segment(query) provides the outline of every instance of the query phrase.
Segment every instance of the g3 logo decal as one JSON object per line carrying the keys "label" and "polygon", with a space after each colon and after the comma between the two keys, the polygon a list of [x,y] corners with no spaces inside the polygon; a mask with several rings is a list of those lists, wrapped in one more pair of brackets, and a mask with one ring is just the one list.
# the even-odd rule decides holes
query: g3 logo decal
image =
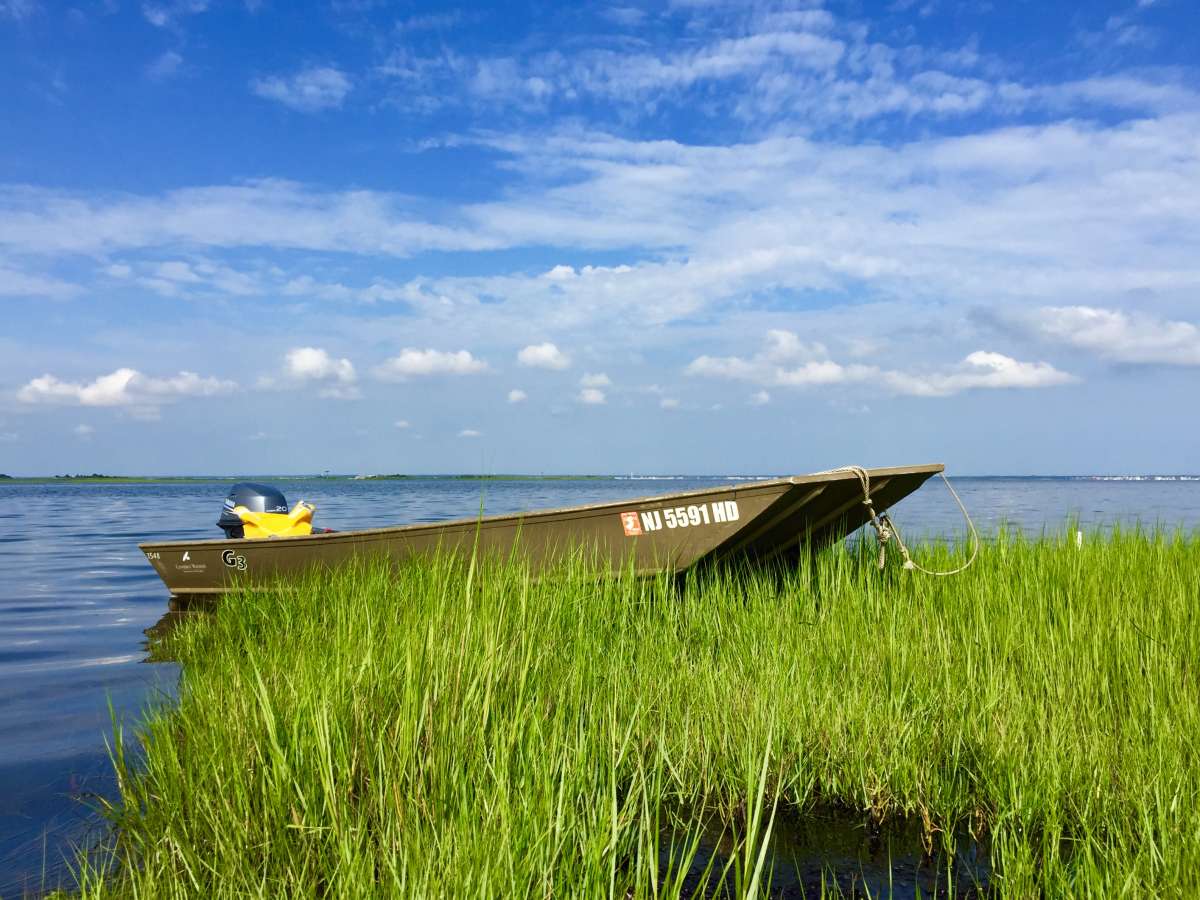
{"label": "g3 logo decal", "polygon": [[237,554],[232,550],[227,549],[221,552],[221,557],[222,561],[227,567],[234,568],[240,571],[245,571],[247,568],[245,557]]}

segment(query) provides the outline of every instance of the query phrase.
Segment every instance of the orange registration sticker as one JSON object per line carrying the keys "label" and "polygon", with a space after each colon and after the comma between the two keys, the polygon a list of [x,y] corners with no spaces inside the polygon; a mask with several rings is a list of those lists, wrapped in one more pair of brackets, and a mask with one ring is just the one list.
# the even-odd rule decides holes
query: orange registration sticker
{"label": "orange registration sticker", "polygon": [[643,534],[638,513],[633,511],[619,513],[625,536],[639,536]]}

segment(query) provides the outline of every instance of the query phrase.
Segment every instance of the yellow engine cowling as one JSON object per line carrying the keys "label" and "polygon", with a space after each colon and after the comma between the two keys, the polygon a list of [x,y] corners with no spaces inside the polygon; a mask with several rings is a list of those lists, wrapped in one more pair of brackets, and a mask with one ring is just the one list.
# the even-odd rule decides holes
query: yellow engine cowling
{"label": "yellow engine cowling", "polygon": [[244,538],[249,539],[264,539],[308,535],[313,532],[312,519],[316,507],[305,501],[298,501],[288,513],[269,513],[252,511],[242,505],[234,507],[232,512],[240,518],[244,528]]}

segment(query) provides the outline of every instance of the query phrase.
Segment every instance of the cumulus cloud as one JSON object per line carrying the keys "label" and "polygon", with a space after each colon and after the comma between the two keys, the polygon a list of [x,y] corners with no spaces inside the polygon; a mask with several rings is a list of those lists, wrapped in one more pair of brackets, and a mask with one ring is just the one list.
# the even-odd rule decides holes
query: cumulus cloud
{"label": "cumulus cloud", "polygon": [[563,370],[570,365],[570,358],[553,343],[546,342],[539,344],[526,346],[518,352],[517,357],[518,363],[523,366],[556,370]]}
{"label": "cumulus cloud", "polygon": [[402,380],[412,377],[439,375],[466,375],[486,371],[487,365],[485,361],[475,358],[468,350],[450,351],[441,351],[433,349],[424,349],[404,348],[400,354],[387,360],[375,369],[376,376],[385,380]]}
{"label": "cumulus cloud", "polygon": [[703,355],[693,360],[685,369],[686,375],[714,377],[755,382],[762,384],[798,387],[866,380],[875,376],[878,371],[876,367],[856,364],[847,366],[839,364],[828,358],[825,346],[818,342],[803,343],[794,333],[779,329],[768,330],[764,348],[753,357],[744,358],[736,356],[718,357]]}
{"label": "cumulus cloud", "polygon": [[[769,332],[765,348],[752,358],[699,356],[685,368],[685,374],[745,381],[767,386],[794,387],[812,387],[867,383],[880,386],[898,394],[933,397],[947,396],[967,390],[981,388],[1038,388],[1069,384],[1079,379],[1045,362],[1023,362],[996,352],[978,351],[969,354],[957,365],[937,371],[912,371],[890,370],[874,365],[840,363],[827,357],[825,347],[818,343],[804,344],[793,333],[777,330]],[[754,395],[760,405],[770,399],[765,390]]]}
{"label": "cumulus cloud", "polygon": [[527,398],[527,393],[520,389],[513,389],[508,392],[507,399],[507,403],[514,404],[524,402]]}
{"label": "cumulus cloud", "polygon": [[331,379],[351,384],[357,378],[351,361],[345,358],[337,359],[330,356],[325,349],[310,347],[302,347],[290,350],[286,355],[285,370],[289,376],[300,379]]}
{"label": "cumulus cloud", "polygon": [[237,389],[236,382],[210,377],[203,377],[191,372],[183,371],[174,376],[158,378],[145,375],[133,368],[122,368],[89,382],[65,381],[49,373],[33,379],[17,392],[18,401],[31,404],[63,404],[102,407],[124,407],[150,409],[188,397],[206,397],[229,393]]}
{"label": "cumulus cloud", "polygon": [[606,403],[606,395],[604,391],[594,387],[585,387],[577,394],[577,401],[582,404],[587,405],[602,405]]}
{"label": "cumulus cloud", "polygon": [[676,398],[670,397],[664,397],[660,399],[659,406],[665,410],[671,410],[678,409],[680,405],[680,401]]}
{"label": "cumulus cloud", "polygon": [[971,389],[1040,388],[1071,384],[1080,381],[1077,377],[1057,369],[1048,363],[1020,361],[996,352],[977,351],[967,355],[960,364],[948,371],[928,373],[915,373],[891,371],[880,372],[880,381],[897,393],[929,397],[943,397]]}
{"label": "cumulus cloud", "polygon": [[94,427],[88,424],[77,424],[72,430],[74,434],[84,440],[87,440],[91,438],[95,431]]}
{"label": "cumulus cloud", "polygon": [[1062,306],[1058,307],[1043,307],[1018,319],[1028,332],[1046,340],[1091,352],[1105,359],[1120,363],[1157,365],[1200,366],[1200,328],[1190,322],[1164,319],[1150,314],[1082,306]]}
{"label": "cumulus cloud", "polygon": [[353,365],[348,358],[333,358],[324,348],[310,347],[299,347],[288,351],[285,357],[283,372],[285,380],[294,385],[319,383],[319,396],[340,399],[352,399],[360,396],[356,387],[357,375]]}
{"label": "cumulus cloud", "polygon": [[612,382],[606,373],[585,373],[580,379],[580,385],[584,387],[606,387],[611,386]]}
{"label": "cumulus cloud", "polygon": [[[751,406],[761,406],[769,404],[771,399],[769,392],[765,390],[761,390],[751,394],[748,401]],[[719,408],[719,404],[713,408]]]}
{"label": "cumulus cloud", "polygon": [[458,437],[463,438],[477,438],[482,436],[482,432],[476,429],[470,428],[466,428],[458,432]]}
{"label": "cumulus cloud", "polygon": [[352,88],[351,78],[335,67],[308,67],[287,77],[279,75],[253,79],[250,84],[251,90],[258,96],[279,102],[298,112],[313,113],[340,106]]}

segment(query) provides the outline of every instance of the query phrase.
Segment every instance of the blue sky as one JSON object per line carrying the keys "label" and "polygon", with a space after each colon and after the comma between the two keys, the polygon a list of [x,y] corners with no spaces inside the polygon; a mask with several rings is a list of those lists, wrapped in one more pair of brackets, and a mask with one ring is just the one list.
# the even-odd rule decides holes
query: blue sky
{"label": "blue sky", "polygon": [[459,6],[344,0],[312,5],[208,0],[58,4],[37,0],[0,1],[0,473],[469,472],[782,473],[840,465],[943,461],[960,473],[1200,472],[1200,419],[1191,412],[1200,382],[1200,8],[1182,0],[1070,4],[1020,2],[760,3],[698,0],[645,4]]}

